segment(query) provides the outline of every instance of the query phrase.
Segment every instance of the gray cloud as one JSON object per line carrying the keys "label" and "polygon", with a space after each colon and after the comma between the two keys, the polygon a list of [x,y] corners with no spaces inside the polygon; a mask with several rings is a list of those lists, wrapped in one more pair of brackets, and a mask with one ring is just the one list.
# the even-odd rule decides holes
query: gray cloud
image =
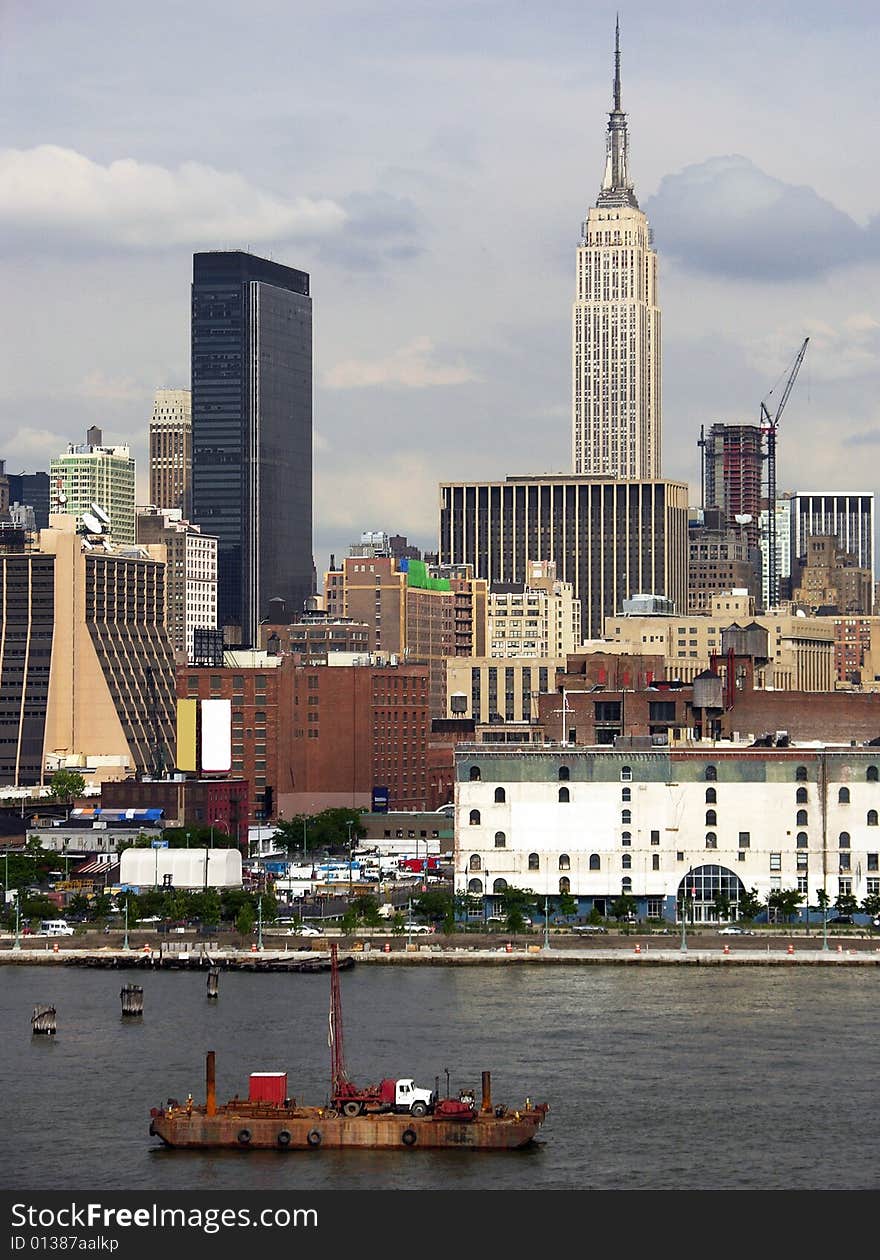
{"label": "gray cloud", "polygon": [[412,199],[383,191],[371,192],[355,192],[341,199],[346,217],[344,229],[317,242],[316,254],[323,260],[352,270],[370,272],[379,270],[391,263],[406,262],[424,253],[422,215]]}
{"label": "gray cloud", "polygon": [[816,277],[838,266],[880,258],[880,239],[876,219],[865,229],[809,187],[790,185],[764,172],[743,156],[714,157],[666,177],[644,207],[655,230],[659,250],[677,257],[684,265],[711,274],[753,280],[798,280]]}

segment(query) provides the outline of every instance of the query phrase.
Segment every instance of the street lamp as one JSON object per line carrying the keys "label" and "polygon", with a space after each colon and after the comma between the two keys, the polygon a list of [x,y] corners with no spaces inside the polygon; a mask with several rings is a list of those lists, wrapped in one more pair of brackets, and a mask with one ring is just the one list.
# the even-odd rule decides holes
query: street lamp
{"label": "street lamp", "polygon": [[[689,885],[685,885],[681,905],[681,926],[682,932],[680,949],[683,954],[688,949],[686,935],[687,920],[688,898],[688,889]],[[692,877],[692,867],[688,873],[688,882]]]}
{"label": "street lamp", "polygon": [[263,951],[262,916],[262,892],[258,897],[258,950]]}
{"label": "street lamp", "polygon": [[20,890],[16,889],[16,928],[15,939],[12,947],[13,951],[21,951],[20,932]]}
{"label": "street lamp", "polygon": [[349,872],[349,898],[351,898],[353,890],[353,845],[351,831],[353,824],[351,820],[347,820],[348,836],[348,844],[349,860],[348,864]]}
{"label": "street lamp", "polygon": [[544,949],[550,949],[549,928],[549,898],[547,894],[545,894],[544,903]]}
{"label": "street lamp", "polygon": [[124,933],[123,950],[129,950],[128,928],[129,910],[129,901],[127,896],[124,906]]}

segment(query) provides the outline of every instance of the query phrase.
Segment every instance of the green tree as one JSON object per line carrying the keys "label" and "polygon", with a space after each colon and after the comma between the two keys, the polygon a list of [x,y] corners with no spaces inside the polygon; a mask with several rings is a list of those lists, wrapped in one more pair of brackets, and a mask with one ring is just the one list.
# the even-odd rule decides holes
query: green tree
{"label": "green tree", "polygon": [[574,897],[569,893],[563,893],[551,900],[551,905],[556,914],[565,919],[573,917],[577,912],[577,903]]}
{"label": "green tree", "polygon": [[455,903],[451,892],[437,889],[429,889],[413,902],[413,909],[421,917],[434,923],[442,923],[444,931],[448,932],[453,930],[455,915]]}
{"label": "green tree", "polygon": [[880,915],[880,895],[874,894],[869,894],[864,899],[862,903],[862,911],[873,918]]}
{"label": "green tree", "polygon": [[719,890],[715,895],[713,899],[713,906],[716,918],[719,922],[728,920],[730,917],[732,903],[730,897]]}
{"label": "green tree", "polygon": [[37,894],[30,896],[22,896],[20,904],[20,914],[22,920],[37,920],[47,918],[57,918],[59,914],[58,907],[51,899],[41,894]]}
{"label": "green tree", "polygon": [[235,927],[240,936],[244,937],[252,935],[255,919],[252,906],[248,903],[244,903],[240,907],[235,919]]}
{"label": "green tree", "polygon": [[740,917],[747,922],[752,922],[757,918],[763,907],[763,903],[759,897],[757,888],[753,888],[740,894],[738,905],[738,912]]}
{"label": "green tree", "polygon": [[350,834],[352,841],[361,839],[367,834],[361,811],[347,808],[330,808],[313,815],[297,815],[289,820],[278,820],[275,825],[278,833],[279,842],[289,855],[320,849],[346,848]]}
{"label": "green tree", "polygon": [[191,905],[192,917],[198,919],[201,924],[208,926],[215,926],[219,924],[221,913],[221,898],[216,889],[211,888],[206,891],[199,892],[193,895]]}
{"label": "green tree", "polygon": [[52,776],[49,787],[50,799],[63,804],[67,804],[84,793],[86,785],[84,777],[78,772],[59,768]]}
{"label": "green tree", "polygon": [[804,899],[804,895],[795,889],[779,889],[770,893],[768,899],[768,907],[777,922],[781,918],[783,923],[789,922],[797,916],[798,907]]}
{"label": "green tree", "polygon": [[104,892],[95,896],[90,904],[89,913],[89,919],[93,922],[105,920],[111,912],[111,899],[109,895]]}
{"label": "green tree", "polygon": [[482,910],[482,901],[480,897],[468,892],[460,892],[453,895],[453,920],[464,921],[465,925],[477,920]]}
{"label": "green tree", "polygon": [[500,895],[501,909],[507,930],[512,933],[522,932],[525,928],[525,919],[528,913],[535,910],[538,900],[536,894],[530,889],[522,889],[508,885]]}
{"label": "green tree", "polygon": [[835,899],[834,906],[838,913],[842,915],[852,915],[858,911],[858,903],[856,898],[850,893],[842,893]]}
{"label": "green tree", "polygon": [[611,916],[617,920],[618,924],[624,919],[635,913],[637,904],[634,898],[628,895],[623,895],[615,900],[611,906]]}

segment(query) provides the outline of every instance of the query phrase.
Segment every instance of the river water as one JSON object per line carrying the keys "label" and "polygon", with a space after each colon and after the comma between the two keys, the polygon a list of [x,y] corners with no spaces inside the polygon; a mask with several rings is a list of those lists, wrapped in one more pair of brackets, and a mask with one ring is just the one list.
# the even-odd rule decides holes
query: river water
{"label": "river water", "polygon": [[[347,1065],[353,1080],[367,1083],[388,1075],[411,1075],[428,1088],[449,1069],[453,1093],[470,1084],[479,1094],[481,1069],[491,1069],[494,1101],[516,1106],[528,1095],[551,1106],[541,1146],[521,1152],[173,1152],[148,1136],[149,1110],[170,1097],[204,1099],[204,1051],[217,1051],[218,1100],[246,1093],[249,1071],[288,1070],[289,1091],[304,1102],[323,1103],[328,1089],[328,975],[221,974],[219,1001],[206,1001],[204,974],[138,973],[144,988],[144,1018],[122,1021],[119,989],[132,973],[0,966],[0,1012],[5,1138],[0,1148],[0,1183],[9,1189],[86,1190],[524,1189],[880,1189],[880,1127],[877,1123],[878,972],[874,969],[637,969],[613,966],[576,968],[358,968],[341,976]],[[58,1012],[57,1038],[31,1037],[30,1015],[38,1002],[54,1003]]]}

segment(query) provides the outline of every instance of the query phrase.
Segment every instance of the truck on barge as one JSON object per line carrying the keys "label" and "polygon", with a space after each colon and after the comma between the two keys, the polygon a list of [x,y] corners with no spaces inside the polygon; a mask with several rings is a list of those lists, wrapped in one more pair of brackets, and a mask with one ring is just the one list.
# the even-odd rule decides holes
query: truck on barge
{"label": "truck on barge", "polygon": [[388,1079],[375,1086],[359,1088],[349,1079],[344,1062],[337,946],[331,946],[331,1000],[330,1007],[331,1087],[326,1106],[303,1105],[287,1093],[287,1073],[251,1073],[248,1099],[235,1098],[222,1105],[216,1101],[215,1052],[207,1051],[205,1104],[195,1104],[190,1096],[183,1105],[170,1098],[164,1107],[151,1109],[150,1134],[174,1149],[315,1150],[320,1148],[512,1150],[531,1145],[545,1120],[549,1106],[527,1098],[520,1108],[492,1104],[490,1072],[482,1072],[482,1098],[478,1108],[473,1090],[462,1090],[457,1098],[439,1096],[439,1078],[434,1091],[420,1090],[410,1078]]}

